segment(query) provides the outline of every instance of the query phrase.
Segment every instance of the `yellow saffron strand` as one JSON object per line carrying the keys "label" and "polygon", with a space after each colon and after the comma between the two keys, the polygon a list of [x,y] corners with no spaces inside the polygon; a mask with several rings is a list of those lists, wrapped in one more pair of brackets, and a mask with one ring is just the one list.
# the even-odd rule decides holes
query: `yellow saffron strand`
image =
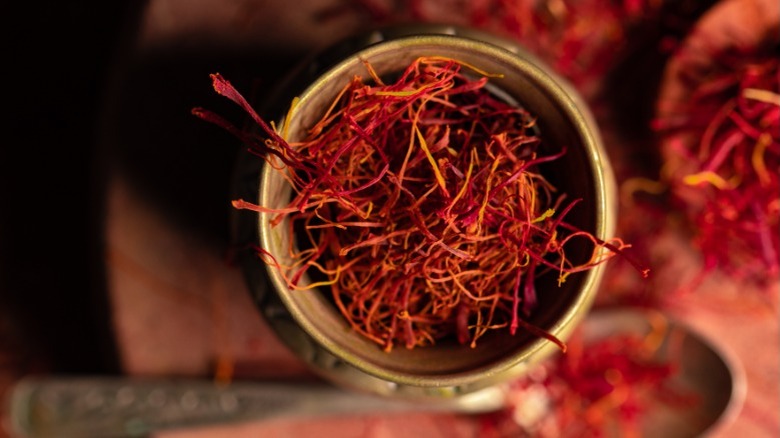
{"label": "yellow saffron strand", "polygon": [[505,76],[500,73],[491,73],[481,69],[471,64],[457,60],[452,58],[441,56],[432,56],[428,57],[424,57],[423,60],[426,61],[444,61],[448,62],[452,61],[463,66],[468,68],[480,75],[490,78],[502,78]]}
{"label": "yellow saffron strand", "polygon": [[731,184],[718,174],[712,171],[705,171],[685,176],[682,180],[684,184],[695,186],[703,183],[707,183],[721,190],[726,190],[732,188]]}
{"label": "yellow saffron strand", "polygon": [[621,201],[626,205],[633,205],[633,195],[637,193],[642,192],[654,195],[660,195],[669,188],[664,184],[662,182],[640,177],[626,179],[620,188],[620,195]]}
{"label": "yellow saffron strand", "polygon": [[336,271],[336,272],[332,279],[318,282],[311,283],[305,286],[290,285],[295,290],[302,291],[309,290],[323,286],[329,286],[334,284],[338,281],[341,270],[340,266]]}
{"label": "yellow saffron strand", "polygon": [[416,125],[413,128],[415,132],[419,142],[421,148],[425,154],[433,170],[437,182],[447,198],[451,197],[450,196],[446,188],[446,184],[444,179],[436,162],[428,147],[423,135],[419,129]]}
{"label": "yellow saffron strand", "polygon": [[381,78],[377,73],[373,66],[368,60],[364,59],[361,58],[361,62],[363,63],[369,74],[376,84],[380,86],[385,86],[385,85]]}
{"label": "yellow saffron strand", "polygon": [[745,98],[760,101],[766,103],[775,105],[780,106],[780,94],[768,90],[752,88],[748,88],[743,90],[743,95]]}
{"label": "yellow saffron strand", "polygon": [[406,97],[411,96],[426,90],[433,87],[434,84],[428,84],[418,88],[410,90],[394,91],[376,91],[374,94],[378,96]]}
{"label": "yellow saffron strand", "polygon": [[474,166],[474,155],[476,154],[476,150],[472,148],[471,155],[471,159],[467,171],[465,175],[465,180],[461,188],[458,192],[455,197],[451,202],[449,206],[447,210],[449,213],[455,204],[465,193],[468,188],[473,170]]}
{"label": "yellow saffron strand", "polygon": [[543,221],[548,218],[553,216],[555,214],[555,210],[553,208],[549,208],[541,215],[532,221],[531,223],[537,223]]}
{"label": "yellow saffron strand", "polygon": [[766,149],[772,141],[770,133],[764,132],[759,138],[753,151],[751,158],[752,163],[760,182],[763,187],[771,184],[771,177],[766,165],[764,158],[764,153]]}
{"label": "yellow saffron strand", "polygon": [[481,230],[482,225],[486,208],[489,201],[489,194],[492,188],[491,183],[495,174],[495,172],[498,167],[500,163],[500,159],[496,158],[491,166],[490,172],[487,179],[488,183],[485,186],[485,193],[483,197],[482,202],[478,214],[478,221],[477,219],[478,226],[477,230]]}

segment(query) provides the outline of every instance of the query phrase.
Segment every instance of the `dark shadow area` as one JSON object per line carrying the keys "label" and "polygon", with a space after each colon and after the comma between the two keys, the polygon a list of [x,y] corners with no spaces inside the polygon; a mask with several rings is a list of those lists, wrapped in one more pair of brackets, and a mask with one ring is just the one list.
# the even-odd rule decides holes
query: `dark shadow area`
{"label": "dark shadow area", "polygon": [[108,168],[113,169],[139,193],[141,197],[173,222],[183,233],[220,246],[227,245],[229,239],[230,193],[230,180],[237,154],[242,146],[239,140],[222,128],[202,120],[191,114],[192,108],[203,107],[218,114],[239,126],[249,121],[247,114],[234,103],[216,93],[212,88],[210,74],[219,73],[227,79],[251,102],[262,101],[264,96],[297,61],[296,57],[251,50],[232,51],[207,48],[195,51],[171,47],[157,49],[152,52],[132,54],[118,75],[108,102],[105,130],[105,151]]}
{"label": "dark shadow area", "polygon": [[101,98],[111,66],[124,39],[133,33],[143,2],[45,2],[15,3],[4,9],[2,32],[5,77],[3,81],[4,137],[0,151],[0,321],[0,368],[0,374],[14,376],[31,372],[78,373],[113,373],[119,369],[109,322],[101,243],[103,192],[95,162],[97,123]]}

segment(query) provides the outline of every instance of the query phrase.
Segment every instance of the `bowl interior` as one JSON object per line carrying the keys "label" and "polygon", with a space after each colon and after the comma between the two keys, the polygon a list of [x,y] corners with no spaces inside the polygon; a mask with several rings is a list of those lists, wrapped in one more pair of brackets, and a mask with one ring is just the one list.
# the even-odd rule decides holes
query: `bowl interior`
{"label": "bowl interior", "polygon": [[[379,43],[365,49],[329,70],[303,92],[296,110],[289,121],[289,136],[291,141],[299,140],[318,119],[347,80],[354,75],[367,75],[362,60],[367,60],[380,75],[397,72],[420,56],[444,56],[468,63],[489,72],[503,74],[502,78],[490,79],[491,83],[537,116],[542,141],[556,150],[565,144],[567,155],[542,168],[542,173],[569,199],[581,198],[582,202],[567,216],[568,222],[601,238],[612,232],[610,171],[589,113],[574,91],[531,56],[519,49],[512,51],[481,41],[446,35],[419,35]],[[475,348],[446,342],[410,350],[398,346],[388,353],[375,344],[349,329],[345,320],[324,294],[313,291],[290,291],[274,268],[269,268],[272,285],[297,322],[313,338],[336,356],[368,373],[390,381],[420,385],[437,385],[469,382],[490,377],[533,359],[539,359],[557,349],[552,343],[520,330],[514,337],[507,330],[494,330],[480,339]],[[555,274],[544,276],[536,282],[539,304],[530,322],[564,340],[588,310],[601,274],[600,267],[570,277],[562,286],[558,287]],[[291,191],[285,180],[270,165],[265,165],[261,178],[260,204],[272,207],[287,206]],[[270,215],[260,214],[259,225],[261,246],[284,261],[289,227],[269,225]],[[572,258],[583,257],[591,250],[584,248],[579,255],[575,250],[567,254]],[[304,277],[302,284],[311,281]]]}

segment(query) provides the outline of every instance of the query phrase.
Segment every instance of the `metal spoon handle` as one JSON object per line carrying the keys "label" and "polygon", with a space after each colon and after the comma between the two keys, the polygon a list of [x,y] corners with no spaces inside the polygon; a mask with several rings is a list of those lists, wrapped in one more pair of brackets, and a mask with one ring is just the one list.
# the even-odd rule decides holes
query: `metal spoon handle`
{"label": "metal spoon handle", "polygon": [[151,380],[150,379],[97,378],[63,378],[29,379],[18,382],[10,393],[8,409],[12,436],[32,438],[54,437],[65,438],[110,437],[130,437],[145,436],[155,431],[171,428],[295,416],[314,416],[409,410],[435,410],[469,412],[497,410],[504,403],[499,389],[489,389],[444,403],[440,402],[433,404],[381,398],[371,395],[350,393],[329,385],[320,383],[239,383],[221,386],[204,380]]}

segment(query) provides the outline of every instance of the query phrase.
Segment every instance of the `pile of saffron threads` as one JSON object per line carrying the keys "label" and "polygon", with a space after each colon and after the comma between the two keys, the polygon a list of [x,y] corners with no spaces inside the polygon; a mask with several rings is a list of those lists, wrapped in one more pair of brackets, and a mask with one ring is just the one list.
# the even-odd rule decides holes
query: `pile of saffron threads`
{"label": "pile of saffron threads", "polygon": [[626,43],[628,33],[641,21],[645,21],[660,14],[663,1],[647,0],[467,0],[453,2],[449,0],[397,0],[389,1],[367,0],[353,0],[355,7],[364,12],[376,23],[383,24],[409,21],[460,24],[499,35],[521,44],[574,84],[587,97],[596,92],[603,78],[614,65],[617,56]]}
{"label": "pile of saffron threads", "polygon": [[[509,407],[499,416],[492,419],[492,429],[499,429],[503,423],[520,424],[532,437],[641,436],[645,414],[663,405],[671,409],[694,412],[702,401],[697,394],[676,379],[680,375],[679,343],[672,342],[670,351],[661,358],[657,353],[667,327],[660,325],[646,335],[635,333],[618,333],[598,340],[584,341],[581,331],[576,331],[569,341],[570,348],[567,354],[554,357],[533,370],[525,377],[512,382],[509,391]],[[536,411],[541,406],[545,407],[550,415],[542,415]],[[526,403],[536,403],[532,407]]]}
{"label": "pile of saffron threads", "polygon": [[[262,136],[240,131],[219,116],[198,108],[193,113],[240,135],[251,149],[277,167],[295,190],[290,205],[276,209],[239,199],[232,202],[235,208],[274,213],[273,226],[280,226],[287,217],[291,231],[292,266],[282,266],[274,255],[258,247],[259,257],[278,268],[292,289],[296,289],[303,274],[308,272],[319,287],[328,287],[336,306],[354,330],[389,351],[397,344],[410,348],[432,345],[447,337],[473,347],[487,331],[504,328],[515,334],[520,328],[557,343],[565,351],[563,342],[527,321],[537,304],[536,277],[552,271],[563,283],[570,274],[593,268],[627,247],[619,238],[605,242],[568,224],[564,219],[580,200],[566,200],[537,169],[541,163],[552,163],[565,155],[565,149],[543,155],[534,115],[493,95],[487,87],[490,74],[449,58],[422,57],[415,60],[391,82],[385,83],[366,61],[367,80],[358,75],[346,82],[328,110],[301,141],[289,142],[272,126],[264,122],[226,79],[212,74],[214,90],[240,104],[262,129]],[[575,264],[565,256],[569,245],[592,249],[591,258]]]}
{"label": "pile of saffron threads", "polygon": [[724,57],[720,67],[704,78],[692,97],[678,113],[654,122],[665,143],[664,156],[666,167],[663,174],[681,210],[694,230],[694,244],[702,254],[704,265],[702,276],[717,268],[736,279],[764,282],[776,279],[779,271],[780,236],[777,232],[780,218],[780,62],[776,57],[762,58],[744,56]]}

